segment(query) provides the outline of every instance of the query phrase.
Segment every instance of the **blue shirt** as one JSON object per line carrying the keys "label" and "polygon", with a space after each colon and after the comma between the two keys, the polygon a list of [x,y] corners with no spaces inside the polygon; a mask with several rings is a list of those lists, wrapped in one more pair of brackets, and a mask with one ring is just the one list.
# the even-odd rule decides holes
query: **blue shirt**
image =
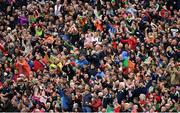
{"label": "blue shirt", "polygon": [[76,64],[79,65],[82,69],[84,65],[88,65],[90,63],[86,60],[76,60]]}
{"label": "blue shirt", "polygon": [[65,95],[63,90],[60,88],[58,88],[58,93],[61,97],[61,105],[63,109],[69,109],[70,107],[71,98],[69,96]]}
{"label": "blue shirt", "polygon": [[104,72],[98,72],[95,76],[95,77],[99,76],[103,78],[105,76]]}

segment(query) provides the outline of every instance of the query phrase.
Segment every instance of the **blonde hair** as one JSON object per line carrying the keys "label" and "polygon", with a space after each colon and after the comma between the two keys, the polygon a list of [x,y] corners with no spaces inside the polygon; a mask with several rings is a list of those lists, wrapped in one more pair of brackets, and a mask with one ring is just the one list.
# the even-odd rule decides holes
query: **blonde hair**
{"label": "blonde hair", "polygon": [[139,99],[141,100],[145,100],[146,98],[145,94],[140,94]]}

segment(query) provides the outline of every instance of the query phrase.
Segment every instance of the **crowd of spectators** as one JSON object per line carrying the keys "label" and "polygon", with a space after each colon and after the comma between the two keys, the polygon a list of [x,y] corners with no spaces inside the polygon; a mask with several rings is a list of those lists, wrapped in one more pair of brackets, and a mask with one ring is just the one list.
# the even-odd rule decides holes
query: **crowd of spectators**
{"label": "crowd of spectators", "polygon": [[58,112],[134,112],[176,112],[180,111],[180,19],[180,0],[0,0],[0,111],[9,112]]}

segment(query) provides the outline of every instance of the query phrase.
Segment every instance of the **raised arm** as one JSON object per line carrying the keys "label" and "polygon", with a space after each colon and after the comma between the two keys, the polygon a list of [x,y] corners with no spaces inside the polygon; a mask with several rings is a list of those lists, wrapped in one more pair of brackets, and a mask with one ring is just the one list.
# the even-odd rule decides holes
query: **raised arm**
{"label": "raised arm", "polygon": [[148,33],[147,32],[148,28],[146,28],[145,31],[145,38],[148,38]]}
{"label": "raised arm", "polygon": [[128,43],[128,39],[121,39],[120,42],[123,43]]}

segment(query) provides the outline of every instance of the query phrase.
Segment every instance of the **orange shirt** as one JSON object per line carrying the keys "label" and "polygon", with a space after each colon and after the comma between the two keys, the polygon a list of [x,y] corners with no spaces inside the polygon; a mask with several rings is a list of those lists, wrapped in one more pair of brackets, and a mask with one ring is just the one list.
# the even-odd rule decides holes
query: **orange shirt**
{"label": "orange shirt", "polygon": [[45,38],[47,39],[44,40],[44,42],[53,43],[54,41],[54,40],[53,36],[49,36]]}
{"label": "orange shirt", "polygon": [[83,26],[87,23],[87,18],[81,18],[83,19],[79,19],[80,24]]}
{"label": "orange shirt", "polygon": [[99,30],[102,31],[103,29],[102,25],[97,19],[94,23],[94,25],[98,31]]}
{"label": "orange shirt", "polygon": [[26,60],[24,60],[20,62],[17,62],[16,66],[17,70],[18,68],[19,74],[24,74],[28,79],[29,77],[29,76],[31,69]]}
{"label": "orange shirt", "polygon": [[128,67],[130,72],[132,72],[134,70],[135,66],[135,64],[130,60],[128,60]]}

